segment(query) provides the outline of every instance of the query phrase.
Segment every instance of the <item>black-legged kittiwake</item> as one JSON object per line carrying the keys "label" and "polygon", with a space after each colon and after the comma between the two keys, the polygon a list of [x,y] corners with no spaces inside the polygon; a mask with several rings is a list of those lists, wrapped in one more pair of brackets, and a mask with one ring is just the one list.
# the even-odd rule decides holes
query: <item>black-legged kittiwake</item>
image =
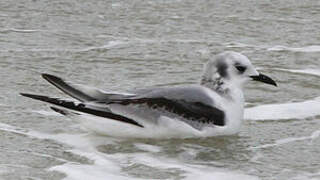
{"label": "black-legged kittiwake", "polygon": [[243,121],[244,105],[244,97],[243,92],[244,84],[250,80],[258,81],[276,86],[275,81],[265,75],[258,73],[247,57],[239,53],[227,51],[216,55],[206,63],[201,80],[199,84],[184,85],[169,87],[158,87],[135,90],[126,93],[106,92],[98,89],[71,83],[53,75],[43,74],[43,78],[76,100],[68,100],[39,95],[21,93],[21,95],[31,98],[50,103],[58,107],[51,107],[55,111],[65,115],[71,114],[76,119],[82,122],[83,126],[88,129],[98,133],[112,136],[131,137],[160,138],[172,138],[203,137],[221,135],[230,135],[238,132]]}

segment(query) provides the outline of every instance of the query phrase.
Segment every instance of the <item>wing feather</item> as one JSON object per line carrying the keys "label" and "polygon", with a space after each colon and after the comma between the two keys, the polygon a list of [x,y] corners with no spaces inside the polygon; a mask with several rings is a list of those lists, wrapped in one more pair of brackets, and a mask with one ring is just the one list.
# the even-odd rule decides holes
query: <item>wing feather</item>
{"label": "wing feather", "polygon": [[123,116],[116,114],[113,113],[106,109],[104,111],[98,108],[98,109],[87,107],[85,104],[81,103],[77,103],[70,101],[54,98],[52,98],[45,96],[31,94],[21,93],[21,95],[27,97],[38,100],[46,102],[59,106],[73,110],[80,112],[82,112],[94,115],[111,119],[134,125],[140,127],[144,127],[144,126],[133,120],[124,116]]}
{"label": "wing feather", "polygon": [[196,121],[204,123],[209,123],[221,126],[225,125],[225,116],[224,112],[217,108],[212,106],[210,106],[201,102],[190,102],[183,100],[172,99],[168,99],[163,97],[159,97],[155,98],[133,98],[114,100],[107,103],[112,104],[114,103],[124,105],[145,104],[149,107],[154,109],[159,108],[163,108],[170,112],[178,115],[189,120]]}

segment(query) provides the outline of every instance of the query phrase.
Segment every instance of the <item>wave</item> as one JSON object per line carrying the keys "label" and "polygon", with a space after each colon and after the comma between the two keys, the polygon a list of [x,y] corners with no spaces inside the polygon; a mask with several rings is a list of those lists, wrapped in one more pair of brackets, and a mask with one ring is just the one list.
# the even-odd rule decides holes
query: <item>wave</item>
{"label": "wave", "polygon": [[128,42],[124,41],[117,40],[115,41],[110,41],[106,44],[101,46],[94,46],[82,49],[76,50],[72,50],[75,51],[82,52],[91,51],[98,50],[109,49],[113,48],[118,47],[121,45],[124,45],[129,44]]}
{"label": "wave", "polygon": [[[162,149],[155,145],[151,145],[140,142],[134,143],[134,146],[143,151],[133,152],[124,152],[110,153],[105,153],[98,151],[97,147],[101,145],[110,145],[118,143],[121,143],[121,140],[112,138],[111,137],[101,136],[85,133],[79,134],[48,134],[35,131],[29,131],[6,124],[0,123],[0,130],[23,134],[33,138],[44,139],[49,139],[66,145],[72,147],[68,152],[84,157],[91,161],[91,164],[87,164],[77,163],[63,159],[60,160],[64,163],[47,169],[50,171],[58,171],[66,174],[65,180],[74,180],[72,179],[83,180],[91,179],[100,180],[110,179],[117,180],[154,179],[158,176],[164,176],[157,179],[173,179],[172,176],[179,177],[183,176],[187,180],[196,179],[200,180],[213,179],[230,180],[235,179],[258,180],[259,178],[255,176],[247,175],[240,171],[236,170],[230,170],[223,168],[212,167],[204,165],[192,164],[183,162],[177,158],[170,158],[158,155],[159,151],[161,153]],[[145,176],[150,176],[150,178],[146,178],[141,175],[140,169],[132,174],[129,173],[123,169],[129,169],[133,166],[139,166],[148,168]],[[175,175],[171,174],[174,170]],[[140,175],[134,175],[138,173]]]}
{"label": "wave", "polygon": [[252,147],[249,149],[256,149],[267,148],[271,147],[278,146],[285,144],[287,144],[293,142],[299,141],[310,140],[312,141],[317,138],[320,137],[320,130],[316,131],[315,131],[309,136],[295,137],[291,137],[277,140],[273,143],[261,145],[261,146]]}
{"label": "wave", "polygon": [[60,114],[53,111],[39,110],[33,110],[35,111],[30,111],[36,113],[37,113],[41,115],[48,116],[64,116]]}
{"label": "wave", "polygon": [[320,171],[318,172],[313,173],[305,172],[300,174],[295,177],[294,177],[290,180],[319,180],[320,178]]}
{"label": "wave", "polygon": [[315,45],[302,47],[297,47],[297,48],[282,46],[278,45],[278,46],[271,47],[266,50],[271,51],[283,51],[300,52],[320,52],[320,47],[319,45]]}
{"label": "wave", "polygon": [[[245,179],[254,180],[258,179],[257,177],[246,175],[240,172],[223,169],[213,168],[201,165],[196,165],[186,164],[175,159],[160,157],[154,154],[155,153],[161,150],[158,146],[143,144],[139,143],[134,145],[148,152],[130,153],[118,153],[109,155],[104,153],[98,152],[95,147],[100,143],[106,144],[115,142],[110,139],[106,141],[106,137],[103,137],[103,141],[96,139],[99,137],[81,136],[73,136],[69,142],[73,142],[71,144],[75,149],[71,150],[71,152],[88,158],[95,162],[91,165],[77,164],[71,163],[67,163],[50,168],[50,170],[60,171],[67,175],[66,180],[77,179],[81,180],[92,179],[100,180],[109,179],[121,180],[124,179],[149,179],[147,178],[139,178],[135,176],[131,176],[125,172],[121,171],[124,167],[131,167],[131,163],[137,166],[148,167],[149,173],[145,176],[150,176],[150,172],[154,177],[157,172],[166,172],[165,175],[173,169],[179,170],[186,179],[192,179],[196,178],[200,180],[203,179],[219,179],[223,180],[240,179]],[[53,137],[54,139],[64,143],[69,143],[64,140],[61,141],[64,137],[57,138]]]}
{"label": "wave", "polygon": [[32,33],[41,31],[42,30],[34,29],[19,29],[12,28],[8,29],[4,29],[0,30],[0,33],[7,33],[11,32],[22,33]]}
{"label": "wave", "polygon": [[124,45],[129,43],[122,41],[110,41],[106,44],[101,46],[94,46],[83,48],[75,49],[69,48],[71,49],[56,48],[58,49],[40,49],[36,48],[30,49],[6,49],[0,50],[0,52],[76,52],[74,53],[81,52],[93,51],[102,50],[107,50],[109,49],[123,47],[119,45]]}
{"label": "wave", "polygon": [[232,48],[250,48],[258,50],[277,51],[281,51],[300,52],[305,52],[307,53],[320,52],[320,45],[313,45],[301,47],[290,47],[279,45],[269,46],[271,45],[261,45],[247,44],[239,42],[230,42],[223,44],[227,47]]}
{"label": "wave", "polygon": [[244,119],[249,120],[273,120],[294,119],[302,119],[310,117],[314,117],[320,115],[320,97],[319,97],[312,100],[309,100],[301,102],[290,103],[278,104],[274,104],[262,105],[249,108],[246,108],[245,111],[244,115]]}
{"label": "wave", "polygon": [[287,69],[275,68],[275,70],[290,72],[295,73],[307,74],[311,75],[320,76],[320,69]]}

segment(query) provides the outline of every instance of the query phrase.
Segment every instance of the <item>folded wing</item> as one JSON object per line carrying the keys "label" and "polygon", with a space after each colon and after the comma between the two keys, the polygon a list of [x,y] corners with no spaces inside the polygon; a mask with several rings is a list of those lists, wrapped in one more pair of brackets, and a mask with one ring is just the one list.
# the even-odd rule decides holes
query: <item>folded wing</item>
{"label": "folded wing", "polygon": [[[168,112],[175,114],[182,118],[187,120],[186,122],[190,121],[190,123],[195,122],[211,124],[222,126],[226,124],[224,120],[225,116],[224,112],[214,107],[204,104],[200,102],[188,102],[184,100],[173,99],[159,98],[131,98],[127,99],[115,100],[107,103],[110,104],[119,104],[127,106],[132,105],[137,105],[142,104],[146,105],[151,109],[163,109]],[[171,115],[166,115],[169,116]]]}
{"label": "folded wing", "polygon": [[213,100],[208,96],[203,87],[195,86],[184,86],[169,88],[164,87],[162,88],[153,88],[135,91],[133,94],[106,93],[97,89],[71,83],[65,81],[58,77],[47,74],[42,74],[43,78],[67,94],[81,102],[79,104],[72,101],[31,94],[21,93],[23,96],[42,101],[76,111],[90,114],[111,119],[141,127],[144,127],[143,124],[129,117],[119,114],[113,112],[112,107],[115,104],[125,108],[134,105],[143,105],[148,107],[148,111],[153,112],[161,110],[164,114],[162,115],[181,120],[189,124],[195,128],[199,129],[198,125],[205,126],[205,124],[224,126],[225,124],[225,113],[214,105]]}

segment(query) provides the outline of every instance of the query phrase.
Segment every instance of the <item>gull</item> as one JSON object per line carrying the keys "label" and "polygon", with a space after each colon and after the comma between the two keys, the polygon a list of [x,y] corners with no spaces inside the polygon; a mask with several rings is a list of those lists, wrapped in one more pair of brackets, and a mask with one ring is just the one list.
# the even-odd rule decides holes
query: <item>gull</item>
{"label": "gull", "polygon": [[43,78],[66,94],[74,98],[75,100],[56,98],[47,96],[24,93],[20,95],[52,104],[51,109],[59,113],[70,117],[80,122],[84,128],[99,134],[120,137],[147,138],[179,138],[204,137],[235,134],[239,132],[243,120],[244,108],[244,96],[243,92],[244,86],[249,80],[258,81],[272,85],[277,86],[274,80],[267,76],[258,72],[247,57],[240,53],[230,51],[226,51],[214,56],[205,64],[200,83],[196,84],[172,86],[170,87],[156,87],[141,89],[137,89],[124,93],[103,91],[99,89],[66,81],[56,76],[48,74],[42,74]]}

